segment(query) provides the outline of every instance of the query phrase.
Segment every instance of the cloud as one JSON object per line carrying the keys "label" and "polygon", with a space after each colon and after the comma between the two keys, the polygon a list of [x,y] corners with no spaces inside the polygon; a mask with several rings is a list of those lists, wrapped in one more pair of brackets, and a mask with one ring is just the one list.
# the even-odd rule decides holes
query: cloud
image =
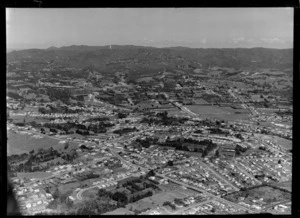
{"label": "cloud", "polygon": [[155,40],[151,39],[144,38],[143,42],[147,44],[151,43],[155,42],[153,41]]}
{"label": "cloud", "polygon": [[237,44],[241,42],[243,42],[247,39],[244,37],[237,37],[232,39],[233,43]]}
{"label": "cloud", "polygon": [[282,39],[278,38],[261,38],[260,40],[265,43],[272,44],[277,44],[275,43],[279,44],[277,43],[281,44],[286,43],[286,41]]}
{"label": "cloud", "polygon": [[279,38],[275,37],[274,38],[270,37],[256,38],[248,38],[241,36],[242,37],[238,37],[231,39],[231,43],[233,43],[236,45],[241,46],[264,46],[268,45],[277,46],[281,46],[289,42],[290,41]]}
{"label": "cloud", "polygon": [[243,37],[237,37],[232,39],[232,42],[235,44],[242,44],[240,43],[246,44],[250,44],[257,43],[257,40],[256,40],[252,38],[248,38],[241,36]]}
{"label": "cloud", "polygon": [[200,41],[202,44],[206,44],[207,43],[207,39],[205,38],[204,38]]}
{"label": "cloud", "polygon": [[7,9],[6,10],[6,28],[10,28],[11,27],[10,22],[11,24],[10,20],[11,22],[11,11]]}

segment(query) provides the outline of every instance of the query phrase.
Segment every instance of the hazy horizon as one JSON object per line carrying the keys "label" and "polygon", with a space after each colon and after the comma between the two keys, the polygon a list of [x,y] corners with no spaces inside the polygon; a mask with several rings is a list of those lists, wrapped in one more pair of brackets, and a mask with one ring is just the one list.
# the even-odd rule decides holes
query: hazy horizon
{"label": "hazy horizon", "polygon": [[[286,49],[294,49],[292,48],[280,48],[262,47],[224,47],[226,48],[220,47],[221,48],[212,47],[204,48],[198,47],[180,46],[174,46],[158,47],[154,46],[138,45],[130,44],[132,45],[124,45],[112,44],[112,49],[114,45],[115,46],[138,46],[154,48],[162,48],[160,49],[167,48],[174,48],[178,47],[194,49],[252,49],[256,48],[273,49],[283,50]],[[98,47],[107,47],[111,45],[67,45],[65,46],[52,46],[44,48],[34,48],[36,47],[28,48],[24,48],[18,49],[20,48],[7,48],[7,52],[24,50],[37,49],[45,50],[50,48],[53,47],[59,49],[63,47],[77,46],[81,46]]]}
{"label": "hazy horizon", "polygon": [[117,45],[130,45],[156,47],[158,48],[169,47],[212,48],[249,48],[258,47],[284,49],[293,47],[293,8],[169,8],[129,8],[71,9],[7,8],[6,12],[7,50],[40,49],[45,49],[53,46],[58,47],[76,45],[98,46]]}

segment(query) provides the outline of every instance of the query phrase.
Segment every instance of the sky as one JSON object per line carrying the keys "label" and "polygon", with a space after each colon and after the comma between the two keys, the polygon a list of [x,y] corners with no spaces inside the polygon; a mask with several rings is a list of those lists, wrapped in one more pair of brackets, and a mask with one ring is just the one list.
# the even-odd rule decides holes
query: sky
{"label": "sky", "polygon": [[96,46],[111,45],[140,45],[158,47],[182,46],[196,48],[235,48],[239,47],[248,48],[255,47],[278,48],[293,48],[293,8],[102,8],[62,9],[56,8],[52,9],[38,8],[6,8],[6,17],[7,49],[47,48],[53,46],[57,47],[75,45],[91,45]]}

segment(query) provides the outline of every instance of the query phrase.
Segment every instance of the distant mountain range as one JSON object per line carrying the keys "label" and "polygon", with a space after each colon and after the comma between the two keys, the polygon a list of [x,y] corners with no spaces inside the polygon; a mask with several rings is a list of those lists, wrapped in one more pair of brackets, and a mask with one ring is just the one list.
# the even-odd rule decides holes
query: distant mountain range
{"label": "distant mountain range", "polygon": [[7,49],[7,51],[5,52],[9,53],[10,52],[20,50],[18,49]]}
{"label": "distant mountain range", "polygon": [[7,54],[7,61],[33,60],[33,62],[50,61],[59,63],[70,67],[83,68],[90,66],[100,70],[104,70],[111,66],[111,63],[118,64],[118,68],[130,68],[135,66],[151,68],[159,68],[168,66],[173,67],[179,65],[199,64],[203,66],[214,66],[238,68],[243,67],[252,67],[275,68],[281,69],[292,68],[293,64],[293,49],[248,48],[213,48],[209,49],[197,48],[177,47],[161,48],[127,45],[96,46],[73,45],[71,46],[64,46],[59,48],[55,47],[51,47],[47,49],[32,49],[12,51]]}

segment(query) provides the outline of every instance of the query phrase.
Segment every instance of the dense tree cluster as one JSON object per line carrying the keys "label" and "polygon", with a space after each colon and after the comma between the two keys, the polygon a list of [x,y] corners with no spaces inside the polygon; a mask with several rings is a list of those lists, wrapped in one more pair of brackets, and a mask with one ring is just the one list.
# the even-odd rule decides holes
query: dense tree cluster
{"label": "dense tree cluster", "polygon": [[70,107],[64,106],[55,106],[48,104],[44,107],[39,107],[38,111],[43,114],[50,113],[58,113],[71,114],[78,113],[82,112],[82,110],[77,108],[78,109],[71,109]]}
{"label": "dense tree cluster", "polygon": [[235,149],[236,155],[242,155],[240,154],[245,152],[250,148],[248,147],[244,147],[238,144]]}
{"label": "dense tree cluster", "polygon": [[7,92],[7,96],[14,99],[23,100],[24,98],[18,94],[13,92]]}
{"label": "dense tree cluster", "polygon": [[158,142],[158,138],[154,137],[147,137],[144,139],[137,138],[135,141],[138,145],[140,145],[145,148],[149,148],[152,144],[154,144]]}
{"label": "dense tree cluster", "polygon": [[63,102],[64,103],[69,103],[69,100],[71,96],[70,91],[66,89],[59,89],[51,88],[47,88],[47,94],[52,102],[53,101],[59,100]]}
{"label": "dense tree cluster", "polygon": [[37,151],[31,150],[28,155],[25,153],[21,155],[13,155],[9,157],[8,158],[8,163],[10,164],[12,173],[13,172],[27,172],[44,171],[51,167],[52,166],[57,165],[60,163],[58,162],[53,162],[56,158],[60,157],[66,161],[67,162],[71,162],[78,157],[78,156],[77,152],[73,149],[67,152],[60,152],[57,150],[53,149],[53,147],[48,148],[50,149],[44,149],[42,148]]}
{"label": "dense tree cluster", "polygon": [[215,145],[212,141],[213,140],[206,139],[198,141],[198,140],[187,138],[179,138],[171,140],[168,137],[165,142],[158,142],[158,138],[156,137],[148,137],[144,139],[137,138],[133,144],[135,146],[141,146],[147,148],[154,144],[165,147],[172,147],[176,149],[176,150],[187,151],[191,151],[198,152],[202,153],[203,157],[207,156],[211,151],[218,147],[216,143]]}
{"label": "dense tree cluster", "polygon": [[147,189],[141,190],[132,194],[129,194],[129,195],[124,192],[118,192],[120,191],[115,192],[112,196],[112,199],[118,202],[118,204],[123,205],[127,205],[129,203],[135,202],[143,198],[148,197],[153,195],[153,193],[148,187]]}
{"label": "dense tree cluster", "polygon": [[174,117],[168,116],[167,110],[163,112],[157,113],[156,116],[151,116],[145,117],[139,122],[143,123],[147,123],[150,125],[154,124],[159,125],[181,125],[188,121],[188,118],[182,117]]}
{"label": "dense tree cluster", "polygon": [[85,146],[87,145],[82,144],[82,146],[81,144],[79,148],[84,151],[85,150],[93,150],[93,148],[91,147]]}
{"label": "dense tree cluster", "polygon": [[206,157],[210,152],[218,147],[216,144],[212,143],[208,144],[208,145],[205,149],[202,154],[202,157]]}
{"label": "dense tree cluster", "polygon": [[[51,132],[57,133],[58,132],[53,129],[57,129],[65,132],[65,134],[72,134],[75,132],[70,129],[77,129],[74,131],[78,134],[85,135],[89,135],[91,130],[92,131],[95,133],[106,133],[106,128],[114,125],[106,122],[99,122],[96,124],[92,124],[86,125],[75,123],[68,122],[66,123],[58,123],[60,124],[54,123],[45,123],[44,126],[45,127],[49,128]],[[51,130],[52,128],[52,132]]]}
{"label": "dense tree cluster", "polygon": [[167,201],[163,203],[163,206],[168,206],[172,208],[174,211],[176,208],[176,206],[172,203],[169,201]]}
{"label": "dense tree cluster", "polygon": [[120,135],[125,134],[132,132],[134,132],[138,130],[136,127],[132,127],[134,128],[126,128],[114,130],[113,133],[118,134]]}
{"label": "dense tree cluster", "polygon": [[125,118],[129,115],[128,114],[119,112],[117,115],[118,118],[121,119]]}
{"label": "dense tree cluster", "polygon": [[288,116],[286,115],[291,116],[293,115],[293,112],[290,110],[286,110],[288,111],[276,111],[275,113],[280,116]]}
{"label": "dense tree cluster", "polygon": [[107,197],[98,197],[95,199],[93,199],[86,201],[82,204],[77,208],[75,214],[78,215],[97,215],[105,213],[116,209],[120,207],[121,205],[116,204],[115,201],[114,201]]}
{"label": "dense tree cluster", "polygon": [[14,154],[7,157],[7,160],[9,164],[12,164],[24,161],[24,160],[28,159],[29,155],[28,153],[23,153],[21,154]]}
{"label": "dense tree cluster", "polygon": [[84,181],[89,179],[98,178],[99,176],[99,175],[89,171],[87,172],[85,172],[74,175],[74,178],[79,179],[77,180]]}
{"label": "dense tree cluster", "polygon": [[77,129],[75,132],[78,134],[86,136],[86,135],[90,135],[89,131],[85,130]]}

